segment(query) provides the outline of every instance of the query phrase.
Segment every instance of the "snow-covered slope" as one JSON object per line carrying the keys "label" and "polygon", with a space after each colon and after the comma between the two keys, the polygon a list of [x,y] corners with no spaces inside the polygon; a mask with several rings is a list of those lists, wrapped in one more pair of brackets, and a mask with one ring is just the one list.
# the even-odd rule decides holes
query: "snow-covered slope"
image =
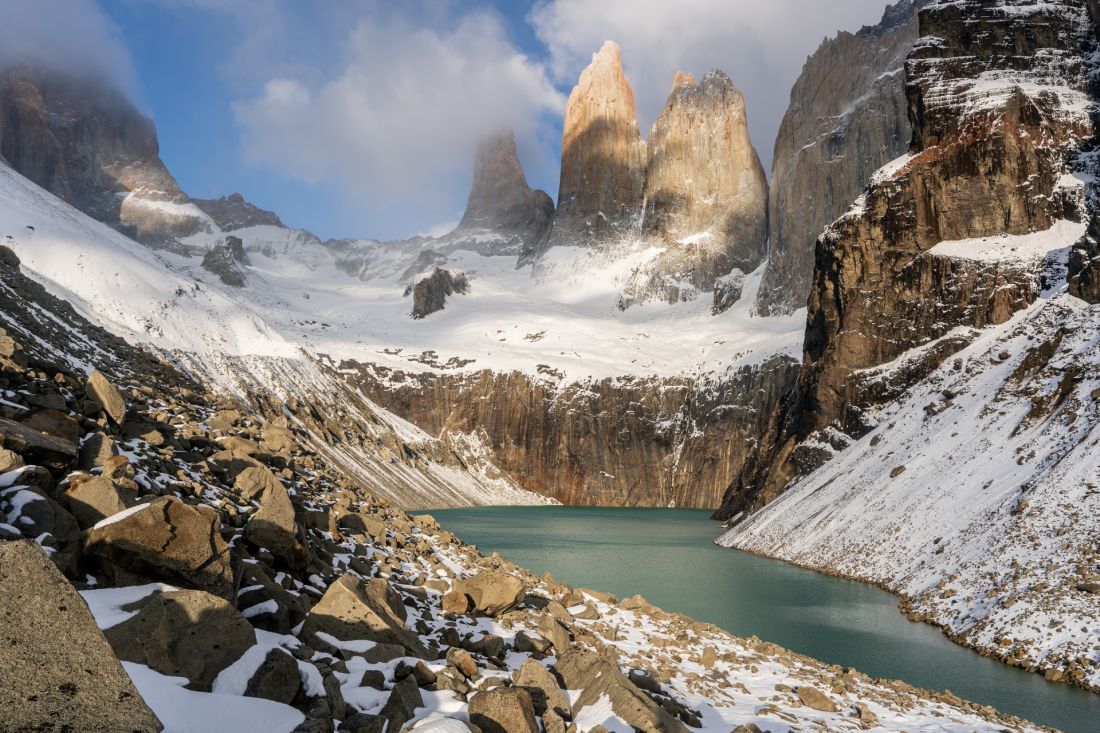
{"label": "snow-covered slope", "polygon": [[[547,365],[572,379],[611,376],[680,376],[756,363],[778,353],[799,353],[803,314],[776,319],[751,319],[745,306],[714,316],[706,298],[674,304],[650,303],[619,309],[622,290],[663,250],[652,247],[595,252],[581,247],[557,247],[536,265],[517,267],[515,255],[488,255],[447,246],[447,241],[417,240],[404,243],[380,243],[367,240],[327,246],[305,232],[266,225],[235,229],[249,257],[246,286],[233,289],[201,267],[201,258],[148,249],[86,217],[5,166],[0,166],[0,233],[28,267],[86,307],[87,315],[115,330],[164,348],[256,355],[290,355],[299,347],[341,358],[385,364],[412,372],[460,362],[465,370],[521,371],[535,375],[537,365]],[[412,303],[404,290],[440,262],[470,278],[469,294],[452,297],[444,310],[420,321],[409,318]],[[200,233],[187,243],[200,250],[214,245],[223,235]],[[741,305],[750,302],[760,271],[746,278]]]}
{"label": "snow-covered slope", "polygon": [[[780,498],[724,535],[718,543],[883,585],[905,596],[914,615],[938,624],[959,640],[1020,666],[1051,670],[1048,675],[1100,688],[1100,563],[1096,541],[1100,530],[1100,308],[1063,294],[1041,299],[1003,325],[987,331],[895,403],[876,413],[877,427],[812,474],[788,488]],[[915,354],[871,372],[886,381]]]}

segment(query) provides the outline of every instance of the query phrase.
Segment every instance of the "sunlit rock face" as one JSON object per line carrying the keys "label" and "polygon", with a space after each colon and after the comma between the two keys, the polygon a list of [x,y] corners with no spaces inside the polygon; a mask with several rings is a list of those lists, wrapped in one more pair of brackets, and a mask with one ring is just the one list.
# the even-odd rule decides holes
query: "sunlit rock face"
{"label": "sunlit rock face", "polygon": [[14,169],[86,213],[140,241],[153,246],[175,246],[183,238],[211,228],[201,211],[192,205],[159,158],[159,149],[154,122],[138,112],[118,91],[98,81],[27,66],[16,66],[0,71],[0,153]]}
{"label": "sunlit rock face", "polygon": [[623,71],[620,48],[615,42],[607,41],[594,56],[592,62],[582,73],[569,98],[564,118],[561,166],[558,206],[550,237],[550,245],[594,244],[618,237],[636,228],[643,198],[646,163],[645,145],[637,124],[633,91]]}
{"label": "sunlit rock face", "polygon": [[544,191],[532,189],[528,186],[523,168],[518,157],[513,134],[509,131],[489,135],[479,145],[476,157],[473,180],[466,208],[455,235],[482,230],[491,231],[501,236],[520,238],[525,246],[535,247],[542,243],[549,229],[554,209],[553,201]]}
{"label": "sunlit rock face", "polygon": [[791,92],[791,100],[775,141],[770,192],[770,256],[754,308],[763,316],[789,313],[805,306],[814,266],[814,243],[825,227],[843,213],[868,183],[873,172],[908,149],[912,132],[908,117],[905,87],[904,61],[918,35],[916,10],[929,0],[904,0],[888,7],[879,25],[865,27],[856,33],[842,32],[827,40],[809,57]]}
{"label": "sunlit rock face", "polygon": [[684,283],[699,291],[713,292],[716,281],[736,268],[743,273],[756,269],[766,254],[768,188],[764,170],[749,137],[743,96],[724,72],[714,70],[697,83],[690,74],[677,73],[667,102],[648,138],[642,237],[656,239],[667,248],[644,278],[639,279],[627,295],[639,301],[654,298],[674,302],[682,298]]}

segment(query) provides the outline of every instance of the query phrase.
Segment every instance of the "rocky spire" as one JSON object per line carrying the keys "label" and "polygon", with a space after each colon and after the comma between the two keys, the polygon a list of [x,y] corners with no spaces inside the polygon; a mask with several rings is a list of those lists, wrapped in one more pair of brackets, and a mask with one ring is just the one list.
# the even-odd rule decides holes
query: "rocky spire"
{"label": "rocky spire", "polygon": [[488,229],[502,234],[522,236],[525,244],[532,246],[542,241],[549,228],[554,209],[553,201],[544,191],[532,189],[528,186],[524,172],[516,151],[516,145],[512,131],[495,133],[485,138],[478,147],[473,180],[465,212],[459,226],[459,230]]}
{"label": "rocky spire", "polygon": [[569,98],[564,119],[559,204],[551,236],[553,244],[595,243],[628,231],[636,222],[642,203],[645,168],[645,148],[637,124],[633,91],[623,71],[619,45],[608,40],[593,57],[591,64],[583,71]]}
{"label": "rocky spire", "polygon": [[645,209],[642,232],[671,242],[706,233],[698,243],[713,254],[723,275],[733,266],[747,272],[756,268],[766,253],[768,188],[764,170],[749,137],[743,96],[726,74],[715,69],[697,83],[691,75],[678,71],[665,107],[650,132],[645,183]]}

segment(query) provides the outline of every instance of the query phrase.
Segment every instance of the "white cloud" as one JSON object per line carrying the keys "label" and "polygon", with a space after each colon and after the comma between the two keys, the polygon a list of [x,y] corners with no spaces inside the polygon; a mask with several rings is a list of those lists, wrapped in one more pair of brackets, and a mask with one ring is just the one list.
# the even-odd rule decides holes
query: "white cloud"
{"label": "white cloud", "polygon": [[529,142],[545,131],[544,126],[562,112],[564,99],[551,83],[544,68],[518,51],[508,38],[500,18],[489,12],[472,12],[438,28],[414,23],[400,17],[368,14],[351,27],[344,43],[344,52],[336,71],[328,75],[308,74],[303,78],[282,77],[269,79],[258,94],[233,105],[248,160],[291,177],[317,183],[338,181],[356,194],[389,201],[412,196],[431,198],[439,186],[454,186],[449,178],[460,173],[468,179],[475,142],[488,131],[505,126],[514,128],[518,137]]}
{"label": "white cloud", "polygon": [[745,95],[753,141],[766,164],[770,162],[772,145],[788,103],[790,90],[804,62],[826,36],[833,36],[838,29],[857,30],[861,25],[877,23],[884,9],[886,0],[678,0],[674,3],[640,2],[636,0],[551,0],[538,4],[529,16],[539,38],[547,45],[555,79],[571,84],[604,40],[616,40],[622,48],[625,70],[635,92],[640,124],[646,132],[663,107],[676,69],[693,72],[697,78],[714,67],[724,70]]}
{"label": "white cloud", "polygon": [[67,72],[76,70],[112,83],[132,98],[136,97],[139,86],[131,58],[115,26],[102,12],[94,0],[2,0],[0,12],[0,67],[15,63],[29,63]]}

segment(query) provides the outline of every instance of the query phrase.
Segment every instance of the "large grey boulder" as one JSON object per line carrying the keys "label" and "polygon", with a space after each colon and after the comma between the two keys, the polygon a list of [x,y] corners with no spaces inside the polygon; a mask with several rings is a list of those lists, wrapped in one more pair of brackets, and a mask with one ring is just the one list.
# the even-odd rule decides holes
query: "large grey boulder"
{"label": "large grey boulder", "polygon": [[0,659],[0,710],[4,711],[0,728],[13,731],[116,731],[127,733],[162,731],[161,724],[142,699],[97,626],[84,601],[33,541],[0,542]]}
{"label": "large grey boulder", "polygon": [[162,581],[173,585],[207,591],[230,601],[234,600],[234,582],[229,549],[220,534],[220,518],[214,510],[191,506],[173,497],[161,497],[121,518],[88,531],[84,547],[85,555],[98,563],[100,569],[116,585],[140,584],[151,581]]}
{"label": "large grey boulder", "polygon": [[342,641],[365,640],[401,646],[414,656],[424,656],[425,652],[417,636],[406,625],[406,610],[400,598],[385,579],[375,578],[364,583],[352,574],[345,574],[331,584],[321,599],[314,605],[304,623],[300,637],[308,641],[321,632]]}
{"label": "large grey boulder", "polygon": [[567,697],[551,673],[541,664],[533,659],[528,659],[520,668],[513,673],[512,680],[514,685],[527,690],[531,696],[536,714],[542,715],[548,710],[553,711],[563,718],[569,720],[572,716],[571,707]]}
{"label": "large grey boulder", "polygon": [[136,497],[120,488],[109,479],[101,476],[95,476],[82,481],[71,482],[62,494],[63,501],[82,529],[87,529],[104,519],[134,506]]}
{"label": "large grey boulder", "polygon": [[249,622],[225,600],[204,591],[179,590],[153,594],[123,608],[138,613],[125,621],[106,630],[105,635],[119,659],[143,664],[165,675],[187,677],[191,689],[209,690],[218,673],[241,657],[256,641],[255,633]]}

